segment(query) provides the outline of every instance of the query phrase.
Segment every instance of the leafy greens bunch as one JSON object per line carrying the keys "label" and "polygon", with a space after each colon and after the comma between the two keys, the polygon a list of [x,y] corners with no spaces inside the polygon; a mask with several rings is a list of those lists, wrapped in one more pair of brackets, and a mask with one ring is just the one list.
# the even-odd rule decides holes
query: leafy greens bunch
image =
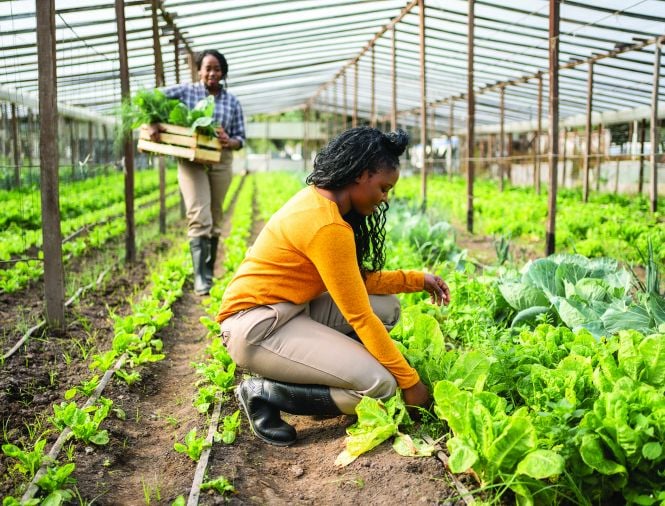
{"label": "leafy greens bunch", "polygon": [[214,99],[211,95],[197,103],[194,109],[190,109],[178,99],[171,99],[158,89],[152,90],[139,90],[123,108],[123,124],[127,130],[133,130],[143,124],[164,123],[188,127],[201,134],[213,137],[217,135],[215,130],[221,126],[213,121],[214,107]]}

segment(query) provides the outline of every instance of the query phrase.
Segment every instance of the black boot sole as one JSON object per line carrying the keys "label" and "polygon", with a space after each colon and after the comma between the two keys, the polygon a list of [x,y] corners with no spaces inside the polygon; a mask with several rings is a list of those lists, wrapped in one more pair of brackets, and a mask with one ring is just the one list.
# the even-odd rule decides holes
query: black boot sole
{"label": "black boot sole", "polygon": [[252,432],[255,436],[263,441],[272,445],[282,447],[286,447],[291,445],[296,442],[296,438],[292,441],[286,442],[277,440],[273,440],[266,437],[258,432],[255,428],[252,422],[248,407],[239,392],[239,387],[236,387],[234,391],[236,397],[246,416],[248,420],[249,425]]}

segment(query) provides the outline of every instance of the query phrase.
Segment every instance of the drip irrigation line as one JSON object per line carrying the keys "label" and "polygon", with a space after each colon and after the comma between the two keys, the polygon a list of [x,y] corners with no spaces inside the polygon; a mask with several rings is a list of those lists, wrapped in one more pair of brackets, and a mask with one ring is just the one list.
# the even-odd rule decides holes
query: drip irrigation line
{"label": "drip irrigation line", "polygon": [[475,504],[473,496],[469,491],[456,477],[449,469],[448,460],[448,456],[443,452],[438,444],[431,437],[426,435],[422,438],[430,445],[432,445],[437,449],[436,456],[444,465],[445,470],[449,475],[462,500],[468,505]]}
{"label": "drip irrigation line", "polygon": [[[22,504],[33,498],[39,489],[36,483],[46,472],[46,468],[51,461],[55,461],[62,447],[69,437],[71,433],[71,429],[67,426],[57,439],[48,454],[49,462],[43,463],[31,481],[26,491],[20,500]],[[120,369],[124,364],[128,356],[126,351],[118,360],[112,368],[106,371],[102,379],[96,389],[81,409],[85,409],[91,406],[97,401],[104,389],[110,381],[116,371]],[[139,335],[140,338],[147,327],[143,327]]]}
{"label": "drip irrigation line", "polygon": [[206,442],[210,445],[203,450],[199,459],[187,503],[187,506],[197,506],[200,494],[200,488],[204,478],[208,463],[209,457],[211,452],[214,436],[217,430],[221,413],[221,409],[224,399],[220,399],[220,395],[219,391],[216,396],[216,402],[206,438]]}
{"label": "drip irrigation line", "polygon": [[[12,356],[25,342],[32,334],[41,328],[46,325],[46,320],[42,320],[41,322],[28,330],[22,337],[7,353],[3,355],[2,360],[3,361]],[[111,270],[112,266],[101,272],[96,281],[78,289],[73,296],[65,302],[64,306],[67,307],[71,305],[84,291],[100,284],[104,276]]]}

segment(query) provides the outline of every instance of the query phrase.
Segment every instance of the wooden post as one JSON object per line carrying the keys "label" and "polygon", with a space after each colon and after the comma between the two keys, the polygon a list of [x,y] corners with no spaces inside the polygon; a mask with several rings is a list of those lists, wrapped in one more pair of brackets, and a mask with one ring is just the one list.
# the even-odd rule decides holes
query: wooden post
{"label": "wooden post", "polygon": [[354,91],[353,89],[354,97],[353,109],[352,124],[353,129],[358,126],[358,92],[359,78],[358,74],[359,68],[358,70],[359,63],[357,59],[354,63]]}
{"label": "wooden post", "polygon": [[475,22],[474,13],[474,8],[475,0],[468,0],[468,33],[467,74],[467,99],[468,103],[467,124],[467,137],[466,141],[467,151],[467,218],[466,216],[467,231],[473,234],[474,208],[473,196],[474,188],[474,140],[475,118],[474,70],[474,26]]}
{"label": "wooden post", "polygon": [[586,142],[584,157],[583,174],[583,201],[587,203],[589,195],[589,185],[590,163],[591,145],[592,119],[593,97],[593,73],[594,65],[593,61],[590,60],[588,70],[587,93],[585,138]]}
{"label": "wooden post", "polygon": [[17,190],[21,185],[21,155],[19,126],[17,108],[16,104],[12,102],[11,104],[12,126],[12,146],[14,166],[14,184]]}
{"label": "wooden post", "polygon": [[504,190],[504,143],[505,133],[504,129],[505,111],[505,86],[500,86],[500,128],[498,148],[499,150],[498,156],[499,156],[498,172],[499,178],[499,189],[502,193]]}
{"label": "wooden post", "polygon": [[58,134],[56,51],[55,0],[43,0],[36,3],[36,29],[38,52],[38,66],[40,70],[39,88],[40,158],[43,251],[44,255],[44,287],[46,311],[46,320],[50,326],[60,329],[64,328],[64,272],[62,258],[62,241],[59,202],[58,149],[57,142]]}
{"label": "wooden post", "polygon": [[392,90],[391,99],[391,114],[390,118],[391,126],[391,130],[394,131],[397,129],[397,95],[396,72],[396,25],[393,25],[391,32],[391,92]]}
{"label": "wooden post", "polygon": [[540,148],[542,128],[542,115],[543,85],[542,72],[537,72],[538,90],[537,124],[536,137],[536,162],[534,170],[534,187],[537,194],[540,194],[541,190],[541,170],[540,166],[541,158],[541,152]]}
{"label": "wooden post", "polygon": [[[125,211],[126,217],[126,234],[125,238],[126,252],[126,261],[132,263],[136,261],[135,227],[134,206],[134,163],[133,140],[131,135],[125,135],[123,148],[124,154]],[[127,57],[127,46],[124,5],[123,0],[115,0],[115,8],[118,33],[120,75],[121,89],[121,98],[128,101],[131,97],[130,88],[128,62]]]}
{"label": "wooden post", "polygon": [[651,116],[651,133],[650,137],[651,151],[650,159],[651,163],[651,185],[650,198],[651,202],[650,209],[654,214],[657,210],[658,204],[657,200],[658,188],[658,165],[657,167],[658,159],[659,135],[658,108],[659,84],[661,60],[661,51],[662,37],[656,41],[654,52],[653,87],[652,93]]}
{"label": "wooden post", "polygon": [[550,140],[549,161],[549,181],[548,204],[548,214],[546,234],[546,256],[554,253],[555,247],[557,180],[558,148],[559,96],[559,31],[560,9],[560,0],[550,0],[549,31],[549,136]]}
{"label": "wooden post", "polygon": [[428,142],[427,127],[427,99],[426,76],[426,56],[425,52],[426,48],[425,41],[425,5],[424,0],[418,0],[419,16],[419,38],[420,80],[421,102],[421,133],[422,155],[421,182],[421,193],[422,209],[425,210],[427,206],[427,171],[428,167],[426,146]]}
{"label": "wooden post", "polygon": [[646,119],[642,118],[640,125],[640,147],[639,164],[638,187],[638,194],[643,194],[644,172],[644,150],[646,131]]}

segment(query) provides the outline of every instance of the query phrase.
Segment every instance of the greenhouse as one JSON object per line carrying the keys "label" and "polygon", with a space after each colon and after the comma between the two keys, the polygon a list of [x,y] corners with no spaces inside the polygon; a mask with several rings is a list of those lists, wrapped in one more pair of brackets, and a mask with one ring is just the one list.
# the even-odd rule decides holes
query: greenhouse
{"label": "greenhouse", "polygon": [[665,40],[665,2],[659,0],[285,0],[7,0],[0,2],[0,415],[3,437],[0,462],[2,505],[370,504],[664,505],[665,501],[665,159],[663,47]]}

